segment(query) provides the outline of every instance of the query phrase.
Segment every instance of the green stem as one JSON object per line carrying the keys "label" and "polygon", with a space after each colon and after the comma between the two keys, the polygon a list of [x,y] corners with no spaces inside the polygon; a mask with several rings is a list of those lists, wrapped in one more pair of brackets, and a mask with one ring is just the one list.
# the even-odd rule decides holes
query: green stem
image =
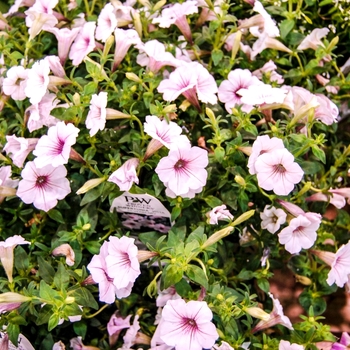
{"label": "green stem", "polygon": [[89,319],[94,317],[101,313],[101,312],[109,306],[109,304],[106,304],[102,306],[98,311],[93,314],[85,316],[84,318]]}

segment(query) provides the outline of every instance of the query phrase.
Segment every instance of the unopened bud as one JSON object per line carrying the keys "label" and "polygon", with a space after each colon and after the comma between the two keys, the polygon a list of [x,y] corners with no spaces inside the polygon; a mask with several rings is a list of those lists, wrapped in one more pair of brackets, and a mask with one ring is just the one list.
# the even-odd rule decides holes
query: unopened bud
{"label": "unopened bud", "polygon": [[312,284],[313,283],[311,279],[305,276],[299,275],[295,275],[295,278],[296,282],[300,283],[306,286],[308,286]]}
{"label": "unopened bud", "polygon": [[81,101],[79,93],[76,92],[73,96],[73,102],[75,106],[79,106],[81,103]]}
{"label": "unopened bud", "polygon": [[122,119],[131,118],[131,116],[130,115],[119,111],[114,109],[108,108],[106,108],[106,118],[107,120],[118,119]]}
{"label": "unopened bud", "polygon": [[62,255],[66,257],[66,264],[69,266],[73,266],[75,262],[75,255],[74,251],[70,245],[68,244],[63,244],[57,247],[52,251],[52,255],[54,256],[58,256]]}
{"label": "unopened bud", "polygon": [[227,236],[233,231],[233,227],[229,226],[225,228],[216,232],[208,238],[206,242],[205,241],[201,248],[203,250],[210,246],[214,244],[223,238]]}
{"label": "unopened bud", "polygon": [[86,231],[90,229],[91,228],[91,224],[89,223],[85,224],[84,224],[82,228],[83,231]]}
{"label": "unopened bud", "polygon": [[65,303],[66,304],[71,304],[75,302],[75,298],[70,296],[68,296],[67,298],[66,296]]}
{"label": "unopened bud", "polygon": [[167,106],[163,109],[163,113],[166,114],[171,113],[175,113],[177,109],[176,104],[172,104]]}
{"label": "unopened bud", "polygon": [[241,215],[234,221],[233,222],[231,225],[232,226],[236,226],[247,220],[254,215],[255,211],[256,210],[251,210]]}
{"label": "unopened bud", "polygon": [[246,187],[246,183],[244,179],[244,178],[239,175],[236,175],[234,179],[235,179],[235,180],[240,186],[245,187]]}
{"label": "unopened bud", "polygon": [[251,308],[246,308],[243,310],[253,317],[266,321],[268,321],[270,318],[270,314],[266,313],[265,311],[258,307],[249,307]]}
{"label": "unopened bud", "polygon": [[0,303],[20,303],[32,300],[32,298],[30,297],[25,296],[21,294],[12,292],[8,292],[0,294]]}
{"label": "unopened bud", "polygon": [[162,8],[166,3],[166,0],[161,0],[159,1],[154,5],[153,10],[155,12]]}
{"label": "unopened bud", "polygon": [[105,181],[106,181],[106,178],[102,177],[103,178],[95,178],[87,181],[76,193],[77,194],[83,194],[96,187]]}
{"label": "unopened bud", "polygon": [[139,250],[137,254],[138,261],[140,262],[140,263],[144,261],[152,258],[158,255],[158,253],[156,252],[147,251],[143,250]]}
{"label": "unopened bud", "polygon": [[209,118],[212,124],[216,124],[216,118],[214,113],[210,108],[206,108],[205,110],[206,114]]}
{"label": "unopened bud", "polygon": [[250,156],[252,153],[252,147],[247,146],[249,147],[240,146],[242,147],[238,147],[238,151],[239,150],[248,156]]}
{"label": "unopened bud", "polygon": [[232,43],[231,56],[232,60],[234,60],[240,47],[241,40],[242,34],[241,30],[238,30],[235,34],[233,44]]}
{"label": "unopened bud", "polygon": [[142,25],[140,15],[138,11],[136,11],[132,13],[134,27],[140,38],[142,39]]}
{"label": "unopened bud", "polygon": [[142,80],[134,73],[130,72],[126,72],[128,73],[125,73],[126,78],[137,83],[138,83],[142,84]]}

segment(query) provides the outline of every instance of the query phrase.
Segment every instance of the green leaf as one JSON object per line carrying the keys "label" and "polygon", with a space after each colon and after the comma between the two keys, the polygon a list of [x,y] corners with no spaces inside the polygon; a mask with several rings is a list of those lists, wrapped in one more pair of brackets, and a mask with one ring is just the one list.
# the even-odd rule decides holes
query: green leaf
{"label": "green leaf", "polygon": [[224,55],[222,51],[217,49],[216,49],[212,51],[211,55],[212,61],[213,59],[214,66],[217,66],[221,61]]}
{"label": "green leaf", "polygon": [[46,282],[50,284],[53,282],[53,276],[55,275],[55,271],[51,265],[45,260],[44,260],[42,256],[38,256],[39,274],[40,277]]}
{"label": "green leaf", "polygon": [[89,307],[94,309],[98,309],[98,304],[95,299],[91,293],[87,288],[82,287],[77,289],[72,294],[73,298],[74,297],[77,304],[85,307]]}
{"label": "green leaf", "polygon": [[311,174],[315,174],[322,170],[322,166],[319,162],[305,161],[299,161],[299,165],[301,166],[303,170],[306,175]]}
{"label": "green leaf", "polygon": [[190,264],[189,266],[188,264],[186,271],[186,275],[193,281],[197,283],[207,289],[208,289],[208,282],[207,277],[204,272],[203,269],[195,265]]}
{"label": "green leaf", "polygon": [[323,298],[319,296],[314,296],[314,292],[305,290],[300,294],[299,299],[299,301],[302,307],[306,310],[308,310],[311,306],[313,307],[314,315],[316,316],[320,315],[326,310],[327,306],[327,304]]}
{"label": "green leaf", "polygon": [[290,19],[285,19],[287,20],[283,20],[280,24],[280,35],[282,39],[286,39],[285,38],[294,27],[295,23],[294,20]]}
{"label": "green leaf", "polygon": [[81,336],[83,338],[85,338],[87,331],[87,324],[85,322],[81,321],[73,323],[73,328],[76,335]]}
{"label": "green leaf", "polygon": [[212,208],[222,205],[223,202],[218,198],[214,196],[210,195],[205,198],[204,199],[207,204]]}
{"label": "green leaf", "polygon": [[51,304],[60,298],[60,297],[57,291],[53,290],[44,280],[41,280],[40,283],[39,296],[50,304]]}
{"label": "green leaf", "polygon": [[10,323],[6,329],[6,331],[9,337],[9,339],[17,348],[18,344],[18,338],[20,333],[20,329],[18,325]]}
{"label": "green leaf", "polygon": [[80,206],[84,206],[84,205],[93,201],[100,197],[102,194],[103,188],[100,184],[98,187],[94,188],[86,193],[83,198],[80,204]]}
{"label": "green leaf", "polygon": [[216,159],[220,164],[224,159],[225,155],[225,151],[223,147],[216,147],[214,151],[214,154]]}
{"label": "green leaf", "polygon": [[88,242],[84,242],[84,245],[87,250],[92,254],[96,254],[95,255],[99,254],[101,246],[101,244],[97,241],[86,241]]}
{"label": "green leaf", "polygon": [[166,289],[173,285],[177,283],[182,279],[183,275],[183,271],[181,267],[179,265],[175,264],[169,264],[164,270],[162,276],[162,280],[164,285],[164,289]]}
{"label": "green leaf", "polygon": [[50,331],[55,328],[58,324],[59,322],[59,318],[58,314],[54,313],[55,314],[52,314],[49,320],[48,325],[48,331]]}
{"label": "green leaf", "polygon": [[312,145],[314,146],[311,146],[312,150],[312,152],[321,162],[325,164],[326,163],[326,159],[325,152],[320,148],[316,145]]}
{"label": "green leaf", "polygon": [[264,291],[265,293],[269,293],[270,291],[270,285],[267,279],[263,278],[261,278],[257,280],[257,283],[260,289]]}
{"label": "green leaf", "polygon": [[172,209],[171,216],[171,221],[175,221],[179,216],[181,213],[181,207],[176,206]]}
{"label": "green leaf", "polygon": [[48,323],[49,319],[52,314],[52,305],[45,304],[40,310],[37,318],[35,323],[39,326],[40,325]]}
{"label": "green leaf", "polygon": [[57,271],[54,277],[54,283],[58,290],[65,290],[69,283],[69,276],[64,266],[61,262],[59,262]]}
{"label": "green leaf", "polygon": [[15,258],[14,260],[16,269],[19,270],[27,270],[29,266],[29,261],[28,256],[26,252],[23,247],[19,245],[19,246],[16,247],[15,252]]}
{"label": "green leaf", "polygon": [[90,82],[84,86],[83,95],[87,95],[90,96],[96,92],[97,90],[97,84],[94,82]]}
{"label": "green leaf", "polygon": [[189,295],[188,294],[192,292],[192,289],[189,283],[183,278],[179,281],[179,282],[175,284],[175,287],[176,291],[181,297],[185,298]]}
{"label": "green leaf", "polygon": [[49,217],[54,220],[60,223],[65,223],[65,220],[64,220],[62,215],[59,210],[54,209],[52,209],[47,212]]}

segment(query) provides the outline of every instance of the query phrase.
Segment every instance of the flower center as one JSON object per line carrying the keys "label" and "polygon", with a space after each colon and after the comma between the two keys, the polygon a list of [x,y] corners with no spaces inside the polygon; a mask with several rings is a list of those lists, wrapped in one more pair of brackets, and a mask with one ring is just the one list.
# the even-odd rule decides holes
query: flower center
{"label": "flower center", "polygon": [[276,164],[274,167],[274,171],[280,173],[284,173],[286,172],[286,168],[282,165],[284,164]]}
{"label": "flower center", "polygon": [[37,180],[36,181],[36,185],[41,188],[44,187],[47,182],[47,176],[43,175],[45,176],[38,176]]}
{"label": "flower center", "polygon": [[197,326],[196,325],[196,322],[192,319],[190,319],[187,321],[188,325],[189,325],[193,327]]}
{"label": "flower center", "polygon": [[175,167],[176,171],[178,169],[181,169],[185,167],[186,166],[186,162],[184,160],[180,159],[181,160],[178,160],[174,167]]}

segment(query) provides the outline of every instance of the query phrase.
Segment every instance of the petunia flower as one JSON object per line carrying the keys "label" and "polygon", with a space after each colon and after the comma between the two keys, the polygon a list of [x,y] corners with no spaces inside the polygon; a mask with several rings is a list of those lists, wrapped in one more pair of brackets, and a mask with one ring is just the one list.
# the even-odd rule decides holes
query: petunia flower
{"label": "petunia flower", "polygon": [[198,11],[197,1],[188,0],[183,3],[176,3],[162,10],[161,16],[153,19],[152,24],[159,24],[159,27],[164,28],[169,28],[171,24],[175,24],[184,36],[189,43],[192,43],[192,36],[190,27],[187,21],[186,16],[192,14],[197,13]]}
{"label": "petunia flower", "polygon": [[341,338],[339,342],[333,343],[331,349],[329,350],[346,350],[349,348],[350,344],[350,336],[347,332],[343,332],[341,336]]}
{"label": "petunia flower", "polygon": [[222,205],[220,206],[214,207],[212,210],[207,213],[206,212],[207,219],[208,217],[209,224],[213,224],[217,225],[219,220],[231,221],[233,219],[233,215],[225,208],[227,208],[226,205]]}
{"label": "petunia flower", "polygon": [[82,337],[80,336],[73,338],[70,341],[70,347],[74,350],[98,350],[100,349],[94,346],[86,346],[82,341]]}
{"label": "petunia flower", "polygon": [[66,197],[71,191],[69,182],[66,178],[67,172],[66,168],[63,166],[54,167],[50,164],[38,169],[33,162],[28,162],[23,170],[21,174],[22,178],[18,186],[17,195],[24,203],[29,204],[33,203],[36,208],[41,210],[48,211],[56,206],[58,201]]}
{"label": "petunia flower", "polygon": [[21,66],[13,66],[6,72],[6,78],[4,78],[2,86],[3,91],[6,95],[11,96],[12,99],[21,101],[27,97],[25,91],[26,86],[27,82],[28,70]]}
{"label": "petunia flower", "polygon": [[49,78],[50,68],[48,62],[44,59],[34,63],[31,69],[28,70],[27,80],[25,89],[25,93],[28,98],[29,96],[31,104],[36,104],[40,102],[46,93],[49,83]]}
{"label": "petunia flower", "polygon": [[97,24],[96,32],[95,36],[97,40],[100,40],[105,43],[109,36],[113,33],[116,28],[118,23],[116,15],[116,11],[114,7],[111,3],[107,3],[102,9],[98,17]]}
{"label": "petunia flower", "polygon": [[132,315],[129,315],[125,318],[118,316],[118,313],[113,313],[107,325],[107,329],[109,336],[109,342],[110,346],[113,346],[116,342],[122,329],[129,328],[130,326],[130,319]]}
{"label": "petunia flower", "polygon": [[207,172],[205,168],[208,164],[208,156],[206,151],[198,147],[191,147],[187,146],[182,148],[174,148],[170,150],[168,156],[161,159],[156,168],[155,171],[165,186],[177,196],[183,196],[200,192],[203,186],[205,186],[207,177]]}
{"label": "petunia flower", "polygon": [[120,238],[116,237],[109,237],[108,248],[108,255],[106,258],[106,264],[109,277],[114,278],[113,283],[117,289],[127,288],[130,284],[130,283],[134,283],[136,279],[140,274],[140,264],[138,260],[138,249],[134,243],[134,239],[124,236]]}
{"label": "petunia flower", "polygon": [[294,188],[295,184],[299,183],[303,177],[304,173],[300,166],[295,162],[292,154],[287,149],[278,149],[273,152],[260,155],[255,162],[255,168],[257,175],[258,183],[260,187],[266,190],[273,190],[278,195],[288,195]]}
{"label": "petunia flower", "polygon": [[176,67],[180,64],[170,52],[165,51],[165,45],[157,40],[151,40],[143,44],[138,45],[137,47],[141,53],[137,57],[137,62],[140,66],[145,67],[150,71],[156,74],[162,67],[167,65]]}
{"label": "petunia flower", "polygon": [[36,146],[39,139],[37,138],[28,138],[18,137],[15,135],[7,135],[6,138],[7,142],[3,149],[17,167],[22,168],[25,160],[30,152],[34,150]]}
{"label": "petunia flower", "polygon": [[24,240],[24,238],[19,235],[14,235],[14,236],[7,238],[4,242],[0,242],[0,259],[10,283],[12,283],[13,279],[12,274],[13,273],[14,255],[13,251],[17,245],[30,244],[32,244],[29,242]]}
{"label": "petunia flower", "polygon": [[304,38],[297,48],[297,50],[305,50],[310,48],[314,50],[315,50],[320,46],[324,47],[324,45],[321,40],[324,37],[329,33],[329,29],[327,28],[315,28],[311,33]]}
{"label": "petunia flower", "polygon": [[160,324],[158,326],[160,330],[160,339],[163,340],[166,345],[173,346],[177,350],[195,350],[210,349],[215,343],[219,336],[214,324],[211,322],[213,315],[206,302],[202,301],[190,301],[186,303],[183,299],[178,299],[176,300],[169,300],[164,307]]}
{"label": "petunia flower", "polygon": [[57,40],[57,44],[58,56],[62,65],[64,65],[65,62],[68,56],[69,51],[71,46],[73,42],[77,36],[80,30],[80,27],[72,28],[73,29],[65,28],[59,28],[55,27],[45,30],[55,35]]}
{"label": "petunia flower", "polygon": [[281,340],[279,344],[279,349],[277,350],[304,350],[304,346],[295,343],[291,344],[289,341]]}
{"label": "petunia flower", "polygon": [[255,85],[263,85],[263,82],[259,81],[255,76],[252,76],[251,72],[247,69],[235,69],[228,74],[228,80],[224,80],[219,86],[218,93],[219,101],[225,103],[225,108],[228,113],[232,113],[232,108],[236,107],[241,106],[242,111],[249,113],[254,107],[250,104],[244,104],[241,100],[241,96],[236,93],[242,89],[246,89],[250,86]]}
{"label": "petunia flower", "polygon": [[49,30],[53,28],[58,22],[58,21],[54,14],[52,13],[47,13],[39,12],[34,9],[31,8],[26,11],[25,10],[26,17],[25,22],[26,20],[26,25],[29,29],[29,40],[33,40],[41,31],[42,30]]}
{"label": "petunia flower", "polygon": [[190,62],[192,63],[187,63],[175,69],[175,71],[170,74],[168,79],[163,80],[158,87],[158,91],[163,94],[163,99],[166,101],[173,101],[182,94],[189,102],[199,110],[201,110],[198,100],[204,103],[216,104],[217,100],[216,94],[218,90],[215,80],[209,72],[200,64],[196,62]]}
{"label": "petunia flower", "polygon": [[248,160],[248,165],[249,173],[253,175],[254,174],[256,174],[255,164],[259,156],[263,154],[273,152],[278,149],[283,149],[285,148],[282,140],[276,137],[274,137],[270,138],[268,135],[258,136],[257,137],[252,146],[251,153]]}
{"label": "petunia flower", "polygon": [[328,274],[327,282],[330,286],[335,283],[339,287],[343,287],[348,281],[348,276],[350,273],[350,240],[347,244],[343,245],[338,249],[336,253],[325,251],[312,250],[312,253],[318,257],[328,265],[332,267]]}
{"label": "petunia flower", "polygon": [[336,122],[339,116],[339,110],[337,106],[327,97],[321,94],[315,94],[317,101],[320,105],[315,109],[315,113],[314,118],[321,121],[322,122],[327,125],[331,125]]}
{"label": "petunia flower", "polygon": [[275,299],[271,293],[268,293],[273,303],[273,309],[270,314],[270,318],[266,321],[267,320],[262,320],[253,328],[252,333],[255,333],[264,329],[266,329],[274,326],[278,324],[280,324],[286,327],[291,330],[293,330],[293,327],[290,320],[287,316],[285,316],[283,312],[283,308],[278,299]]}
{"label": "petunia flower", "polygon": [[292,254],[299,253],[303,249],[308,249],[313,245],[317,238],[317,231],[320,225],[320,218],[313,220],[313,217],[311,215],[309,218],[305,215],[300,215],[291,220],[288,227],[284,228],[278,235],[280,244],[285,244],[285,249]]}
{"label": "petunia flower", "polygon": [[51,111],[58,105],[58,102],[56,94],[46,92],[39,103],[33,105],[26,109],[25,115],[29,117],[27,121],[27,127],[30,133],[41,128],[44,126],[50,127],[56,125],[60,120],[56,118],[51,115]]}
{"label": "petunia flower", "polygon": [[135,181],[136,185],[140,182],[137,176],[136,169],[138,167],[139,163],[139,159],[135,158],[130,158],[132,159],[127,160],[123,165],[114,172],[112,173],[108,179],[109,182],[113,182],[118,185],[121,191],[129,191]]}
{"label": "petunia flower", "polygon": [[171,148],[175,147],[179,144],[185,145],[186,144],[190,145],[190,141],[188,139],[185,135],[181,135],[182,129],[180,126],[173,122],[159,119],[157,116],[152,115],[148,115],[144,124],[144,132],[153,138],[147,148],[144,158],[145,159],[149,158],[153,154],[159,149],[164,146],[170,149]]}
{"label": "petunia flower", "polygon": [[44,135],[40,138],[36,147],[32,154],[38,157],[34,160],[36,167],[40,168],[45,166],[49,164],[55,167],[68,163],[69,156],[71,151],[71,146],[75,144],[79,131],[72,123],[65,124],[64,122],[59,122],[54,126],[50,127],[48,131],[48,135]]}
{"label": "petunia flower", "polygon": [[107,111],[106,110],[108,96],[107,92],[101,92],[98,94],[93,94],[91,98],[89,110],[86,120],[86,126],[89,131],[90,136],[94,136],[99,130],[103,130],[105,128],[106,118]]}
{"label": "petunia flower", "polygon": [[137,45],[141,44],[141,40],[136,30],[132,29],[129,29],[125,30],[120,28],[116,28],[114,32],[115,40],[115,48],[114,59],[113,63],[112,70],[113,71],[117,68],[122,61],[126,55],[131,45]]}
{"label": "petunia flower", "polygon": [[281,209],[276,209],[273,205],[272,207],[267,205],[266,205],[263,212],[260,213],[260,218],[262,219],[261,226],[262,228],[267,230],[268,231],[273,234],[279,230],[280,226],[284,224],[286,222],[287,214]]}
{"label": "petunia flower", "polygon": [[261,68],[256,70],[252,72],[252,75],[257,77],[257,78],[262,80],[264,73],[266,77],[268,77],[271,82],[275,82],[279,84],[283,84],[284,80],[282,76],[276,72],[277,67],[274,62],[270,60]]}
{"label": "petunia flower", "polygon": [[[11,171],[11,166],[4,166],[0,167],[0,182],[1,192],[7,192],[6,196],[15,195],[16,193],[15,187],[16,188],[18,184],[18,180],[12,180],[11,177],[12,172]],[[0,198],[0,204],[4,199],[6,194],[3,194]]]}
{"label": "petunia flower", "polygon": [[93,51],[96,46],[94,35],[96,24],[95,22],[86,22],[80,30],[71,46],[69,54],[69,58],[71,59],[74,66],[78,66],[89,53]]}
{"label": "petunia flower", "polygon": [[267,84],[261,85],[252,85],[247,88],[242,88],[235,93],[241,96],[241,101],[243,104],[257,105],[259,106],[265,104],[282,103],[286,97],[287,91],[280,88],[275,88]]}

